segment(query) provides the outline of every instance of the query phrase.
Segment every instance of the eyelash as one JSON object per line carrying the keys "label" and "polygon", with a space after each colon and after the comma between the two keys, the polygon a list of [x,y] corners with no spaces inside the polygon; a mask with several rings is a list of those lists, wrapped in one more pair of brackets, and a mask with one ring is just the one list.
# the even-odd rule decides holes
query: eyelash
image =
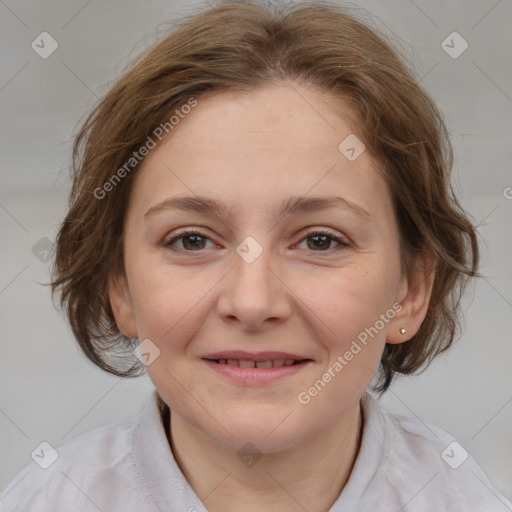
{"label": "eyelash", "polygon": [[[315,229],[307,232],[301,240],[302,241],[315,235],[321,235],[329,237],[332,240],[338,243],[339,245],[333,249],[329,249],[324,251],[310,251],[314,252],[326,253],[338,250],[348,247],[350,244],[337,237],[335,233],[325,229]],[[174,243],[183,238],[193,235],[198,235],[213,242],[208,235],[198,230],[190,229],[179,233],[167,242],[164,242],[164,246],[172,249],[173,250],[188,252],[189,253],[200,252],[206,249],[200,249],[196,251],[191,251],[184,249],[176,249],[172,247]]]}

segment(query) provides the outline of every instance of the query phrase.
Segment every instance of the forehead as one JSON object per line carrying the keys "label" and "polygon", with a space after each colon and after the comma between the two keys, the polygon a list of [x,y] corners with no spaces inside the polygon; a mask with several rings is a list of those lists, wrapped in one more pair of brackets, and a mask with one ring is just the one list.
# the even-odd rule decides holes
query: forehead
{"label": "forehead", "polygon": [[225,146],[229,145],[229,154],[260,145],[269,150],[286,146],[296,146],[296,153],[303,147],[309,151],[317,149],[336,151],[341,138],[352,133],[362,137],[356,113],[347,101],[315,87],[289,83],[269,86],[250,92],[227,91],[208,95],[199,99],[198,104],[191,113],[183,119],[171,135],[175,142],[186,147],[194,146],[194,152],[199,152],[217,145],[221,138]]}
{"label": "forehead", "polygon": [[383,201],[383,182],[377,171],[378,164],[368,151],[364,151],[352,162],[340,149],[340,145],[349,137],[356,141],[363,138],[355,112],[346,101],[314,88],[296,84],[285,84],[265,88],[250,93],[224,92],[198,98],[196,107],[176,125],[169,137],[146,157],[136,179],[134,193],[136,202],[147,207],[180,191],[189,195],[216,196],[246,207],[255,204],[270,204],[285,197],[307,195],[309,191],[316,193],[342,193],[345,198],[369,209]]}

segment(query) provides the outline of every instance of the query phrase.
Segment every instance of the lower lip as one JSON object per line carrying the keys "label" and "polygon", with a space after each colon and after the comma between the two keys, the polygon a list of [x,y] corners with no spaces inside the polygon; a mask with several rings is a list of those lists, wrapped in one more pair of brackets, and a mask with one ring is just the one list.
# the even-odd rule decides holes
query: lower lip
{"label": "lower lip", "polygon": [[204,360],[207,365],[213,370],[219,374],[235,382],[248,385],[255,385],[275,382],[283,378],[296,374],[305,368],[311,361],[304,361],[295,365],[269,368],[246,368],[217,363],[210,360]]}

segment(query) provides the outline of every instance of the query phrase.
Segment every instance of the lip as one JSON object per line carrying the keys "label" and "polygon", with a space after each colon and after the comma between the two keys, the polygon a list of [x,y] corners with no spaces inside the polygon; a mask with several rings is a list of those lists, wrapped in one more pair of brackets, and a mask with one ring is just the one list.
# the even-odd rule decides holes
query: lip
{"label": "lip", "polygon": [[[209,354],[202,358],[206,365],[216,373],[229,380],[236,383],[248,386],[255,386],[273,383],[282,379],[295,375],[303,370],[313,362],[311,359],[295,354],[274,351],[268,352],[251,353],[243,351],[225,351]],[[218,359],[232,359],[256,361],[263,361],[279,359],[293,359],[301,361],[291,366],[287,366],[266,368],[248,368],[228,365],[215,362]]]}
{"label": "lip", "polygon": [[254,353],[243,351],[221,351],[203,356],[203,359],[230,359],[247,360],[259,362],[263,361],[281,359],[286,359],[303,360],[310,359],[302,355],[282,352],[270,351]]}

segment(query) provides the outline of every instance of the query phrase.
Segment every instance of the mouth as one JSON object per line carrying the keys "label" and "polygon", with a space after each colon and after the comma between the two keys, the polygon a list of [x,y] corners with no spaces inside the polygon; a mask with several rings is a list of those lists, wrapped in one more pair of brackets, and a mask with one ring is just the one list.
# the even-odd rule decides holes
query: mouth
{"label": "mouth", "polygon": [[210,354],[202,358],[208,365],[212,369],[217,373],[233,381],[247,385],[252,384],[260,384],[273,382],[278,379],[298,373],[312,361],[311,359],[295,354],[276,352],[270,352],[252,353],[237,351],[232,351]]}
{"label": "mouth", "polygon": [[283,359],[279,359],[260,361],[237,359],[228,358],[230,359],[219,358],[221,359],[206,359],[218,364],[225,365],[234,366],[244,368],[277,368],[285,366],[292,366],[300,363],[306,360]]}

